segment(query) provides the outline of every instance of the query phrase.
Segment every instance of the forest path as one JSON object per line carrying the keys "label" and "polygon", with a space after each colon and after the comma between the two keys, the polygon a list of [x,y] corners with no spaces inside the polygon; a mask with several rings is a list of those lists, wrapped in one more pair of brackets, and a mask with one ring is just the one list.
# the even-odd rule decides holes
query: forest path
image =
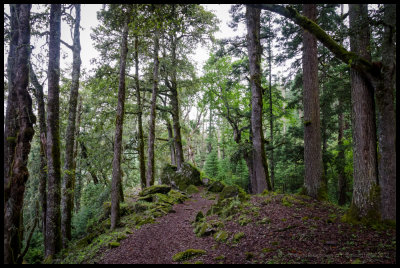
{"label": "forest path", "polygon": [[[343,223],[340,219],[343,215],[344,210],[325,202],[321,202],[302,196],[277,194],[273,193],[266,195],[253,195],[245,206],[229,220],[225,217],[221,229],[225,230],[229,237],[225,242],[217,242],[212,235],[197,237],[191,224],[200,210],[205,215],[207,211],[216,200],[209,200],[203,197],[204,190],[199,187],[201,192],[194,194],[182,204],[175,204],[173,208],[175,212],[156,219],[156,223],[146,224],[125,239],[121,241],[119,247],[104,251],[99,263],[108,264],[164,264],[177,263],[171,259],[176,253],[191,249],[197,249],[206,250],[205,254],[181,262],[210,264],[217,263],[233,264],[242,263],[349,263],[396,263],[396,230],[392,228],[376,230],[362,226],[354,226]],[[218,219],[217,215],[207,216],[207,223]],[[241,233],[240,242],[234,242],[234,237]]]}
{"label": "forest path", "polygon": [[129,235],[127,239],[122,240],[119,247],[107,251],[99,263],[106,264],[158,264],[173,263],[172,256],[177,253],[185,250],[189,248],[200,249],[207,249],[210,245],[216,243],[212,237],[197,238],[194,233],[191,223],[195,218],[196,214],[201,210],[205,214],[206,212],[215,201],[206,199],[201,196],[202,190],[198,193],[192,194],[191,198],[180,204],[176,204],[172,207],[175,213],[169,213],[162,217],[156,219],[156,223],[143,225],[139,230],[134,230],[133,234]]}

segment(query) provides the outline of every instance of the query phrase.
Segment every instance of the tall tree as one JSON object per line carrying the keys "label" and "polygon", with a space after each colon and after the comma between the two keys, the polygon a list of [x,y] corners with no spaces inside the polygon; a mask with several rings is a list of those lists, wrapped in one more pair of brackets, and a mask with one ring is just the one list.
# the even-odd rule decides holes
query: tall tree
{"label": "tall tree", "polygon": [[[322,164],[321,139],[320,122],[319,92],[318,79],[318,67],[317,44],[316,38],[306,30],[303,30],[303,95],[304,117],[304,161],[305,167],[304,184],[307,194],[314,198],[321,198],[321,193],[324,189],[324,183],[322,177],[322,173],[323,169]],[[305,4],[303,7],[303,14],[312,21],[316,21],[317,13],[316,4]]]}
{"label": "tall tree", "polygon": [[159,50],[159,35],[160,30],[157,25],[154,32],[154,43],[153,56],[154,60],[153,75],[153,87],[151,99],[150,118],[149,124],[148,147],[148,162],[146,172],[146,186],[148,187],[154,184],[154,153],[155,131],[156,109],[156,104],[158,88],[159,78],[159,60],[158,56]]}
{"label": "tall tree", "polygon": [[116,117],[116,125],[114,147],[113,168],[112,177],[111,200],[111,229],[115,229],[119,223],[119,218],[120,206],[119,206],[121,194],[120,193],[122,172],[121,171],[122,138],[123,130],[123,124],[125,109],[125,81],[126,65],[126,61],[128,50],[128,42],[129,18],[130,12],[128,11],[125,18],[122,35],[121,46],[120,58],[119,77],[118,100],[117,112]]}
{"label": "tall tree", "polygon": [[396,117],[394,105],[394,99],[396,60],[396,45],[395,41],[396,25],[396,5],[392,4],[384,4],[384,17],[383,19],[384,31],[382,43],[382,76],[380,81],[376,87],[376,98],[378,114],[378,146],[379,150],[378,165],[379,183],[382,192],[381,196],[382,216],[383,219],[396,220],[396,128]]}
{"label": "tall tree", "polygon": [[64,174],[62,186],[62,197],[61,201],[62,215],[61,227],[62,235],[62,243],[64,248],[66,248],[69,240],[71,240],[71,222],[74,199],[73,195],[74,191],[75,180],[74,157],[75,134],[76,112],[77,108],[80,72],[81,61],[80,56],[81,47],[80,42],[80,12],[81,8],[80,4],[75,4],[75,9],[76,13],[74,27],[74,32],[72,49],[73,53],[72,76],[69,104],[69,111],[65,145],[66,146],[64,170]]}
{"label": "tall tree", "polygon": [[40,203],[42,210],[41,214],[42,224],[42,228],[44,244],[46,240],[46,223],[47,215],[46,217],[47,203],[47,194],[46,190],[47,180],[47,153],[46,128],[47,130],[46,123],[45,105],[44,101],[43,86],[39,82],[37,77],[34,71],[31,62],[29,65],[29,70],[30,80],[34,87],[35,88],[34,93],[38,106],[39,128],[40,158],[40,163],[39,186]]}
{"label": "tall tree", "polygon": [[262,123],[262,99],[261,76],[261,70],[260,66],[261,62],[260,27],[260,10],[247,5],[246,10],[247,40],[248,55],[250,68],[251,103],[252,107],[251,114],[251,122],[252,142],[253,146],[252,151],[253,159],[253,173],[250,175],[251,179],[252,193],[260,193],[265,189],[270,190],[272,189],[268,174],[268,169],[264,144],[265,143],[263,134]]}
{"label": "tall tree", "polygon": [[[11,5],[11,20],[12,28],[11,35],[10,52],[9,57],[14,57],[15,61],[9,58],[9,76],[12,89],[10,91],[7,106],[14,106],[15,110],[11,108],[6,110],[12,112],[6,118],[11,120],[9,124],[16,124],[5,127],[5,150],[8,149],[9,156],[13,153],[13,159],[5,158],[5,167],[4,186],[5,195],[4,204],[4,263],[15,263],[17,260],[22,261],[19,257],[21,251],[22,235],[22,211],[26,181],[29,177],[27,166],[28,157],[31,147],[30,143],[34,134],[33,124],[37,121],[32,109],[32,100],[27,89],[29,81],[29,70],[28,66],[30,51],[30,16],[31,4],[24,4],[22,5]],[[12,146],[10,143],[16,143]]]}
{"label": "tall tree", "polygon": [[[366,216],[371,213],[379,211],[379,204],[377,178],[376,139],[374,98],[372,85],[368,82],[358,70],[351,69],[351,92],[352,106],[353,146],[353,167],[353,189],[352,208],[361,218]],[[368,12],[366,4],[351,4],[349,8],[350,29],[351,29],[350,41],[351,51],[361,56],[369,61],[371,60],[370,44],[370,30],[367,20]]]}
{"label": "tall tree", "polygon": [[60,47],[61,25],[61,4],[52,4],[50,10],[50,26],[49,49],[48,82],[47,122],[47,157],[48,179],[47,206],[46,233],[47,239],[45,245],[45,257],[50,259],[61,250],[61,213],[60,209],[61,195],[61,171],[60,148],[59,110],[59,98],[60,62]]}
{"label": "tall tree", "polygon": [[137,34],[138,29],[136,28],[135,34],[134,45],[135,49],[134,53],[135,67],[135,80],[136,92],[137,106],[138,108],[137,113],[138,123],[138,144],[139,164],[140,176],[141,186],[142,190],[146,185],[146,174],[145,165],[144,142],[143,125],[142,120],[142,111],[143,107],[141,101],[140,91],[139,74],[139,43],[138,32]]}

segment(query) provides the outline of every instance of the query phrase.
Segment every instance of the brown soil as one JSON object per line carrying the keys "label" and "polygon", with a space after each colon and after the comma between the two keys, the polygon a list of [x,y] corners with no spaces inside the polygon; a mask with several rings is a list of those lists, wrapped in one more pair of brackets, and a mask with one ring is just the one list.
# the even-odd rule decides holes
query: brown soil
{"label": "brown soil", "polygon": [[[187,249],[204,249],[207,254],[187,260],[187,262],[216,263],[384,263],[396,263],[396,230],[392,229],[377,231],[370,228],[359,226],[352,226],[339,221],[343,211],[333,206],[306,199],[302,202],[284,206],[282,200],[283,194],[272,197],[258,196],[252,196],[251,201],[254,207],[259,208],[253,211],[247,210],[245,214],[250,220],[249,224],[240,225],[238,219],[241,214],[236,214],[232,220],[224,222],[223,230],[228,231],[229,237],[228,242],[216,242],[212,236],[202,237],[195,237],[191,223],[200,209],[204,214],[215,201],[203,198],[200,193],[192,194],[192,198],[181,204],[174,205],[175,212],[157,219],[157,224],[146,224],[122,241],[119,247],[104,252],[100,263],[115,264],[162,264],[177,263],[172,260],[173,255]],[[230,242],[233,235],[239,232],[243,232],[245,236],[237,244]],[[217,216],[211,216],[208,220]]]}

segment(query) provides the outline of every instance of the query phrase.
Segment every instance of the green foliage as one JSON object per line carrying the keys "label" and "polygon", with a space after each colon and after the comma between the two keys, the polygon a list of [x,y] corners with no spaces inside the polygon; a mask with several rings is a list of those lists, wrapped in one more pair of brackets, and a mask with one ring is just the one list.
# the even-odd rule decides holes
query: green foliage
{"label": "green foliage", "polygon": [[217,153],[214,149],[211,153],[208,154],[204,167],[204,171],[206,175],[211,177],[216,178],[218,174],[219,169],[218,168],[218,158]]}

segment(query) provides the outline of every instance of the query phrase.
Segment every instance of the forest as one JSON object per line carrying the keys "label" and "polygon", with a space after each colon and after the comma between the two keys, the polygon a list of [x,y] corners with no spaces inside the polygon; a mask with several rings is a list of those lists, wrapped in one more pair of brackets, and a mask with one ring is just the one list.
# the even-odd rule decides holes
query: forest
{"label": "forest", "polygon": [[[83,69],[84,45],[81,41],[86,9],[80,4],[4,4],[4,264],[125,263],[245,263],[269,264],[278,263],[396,263],[396,4],[230,4],[228,28],[234,37],[216,38],[222,26],[221,14],[198,4],[102,4],[97,13],[97,24],[89,29],[92,46],[98,53]],[[195,53],[198,47],[208,48],[203,66],[197,63]]]}

